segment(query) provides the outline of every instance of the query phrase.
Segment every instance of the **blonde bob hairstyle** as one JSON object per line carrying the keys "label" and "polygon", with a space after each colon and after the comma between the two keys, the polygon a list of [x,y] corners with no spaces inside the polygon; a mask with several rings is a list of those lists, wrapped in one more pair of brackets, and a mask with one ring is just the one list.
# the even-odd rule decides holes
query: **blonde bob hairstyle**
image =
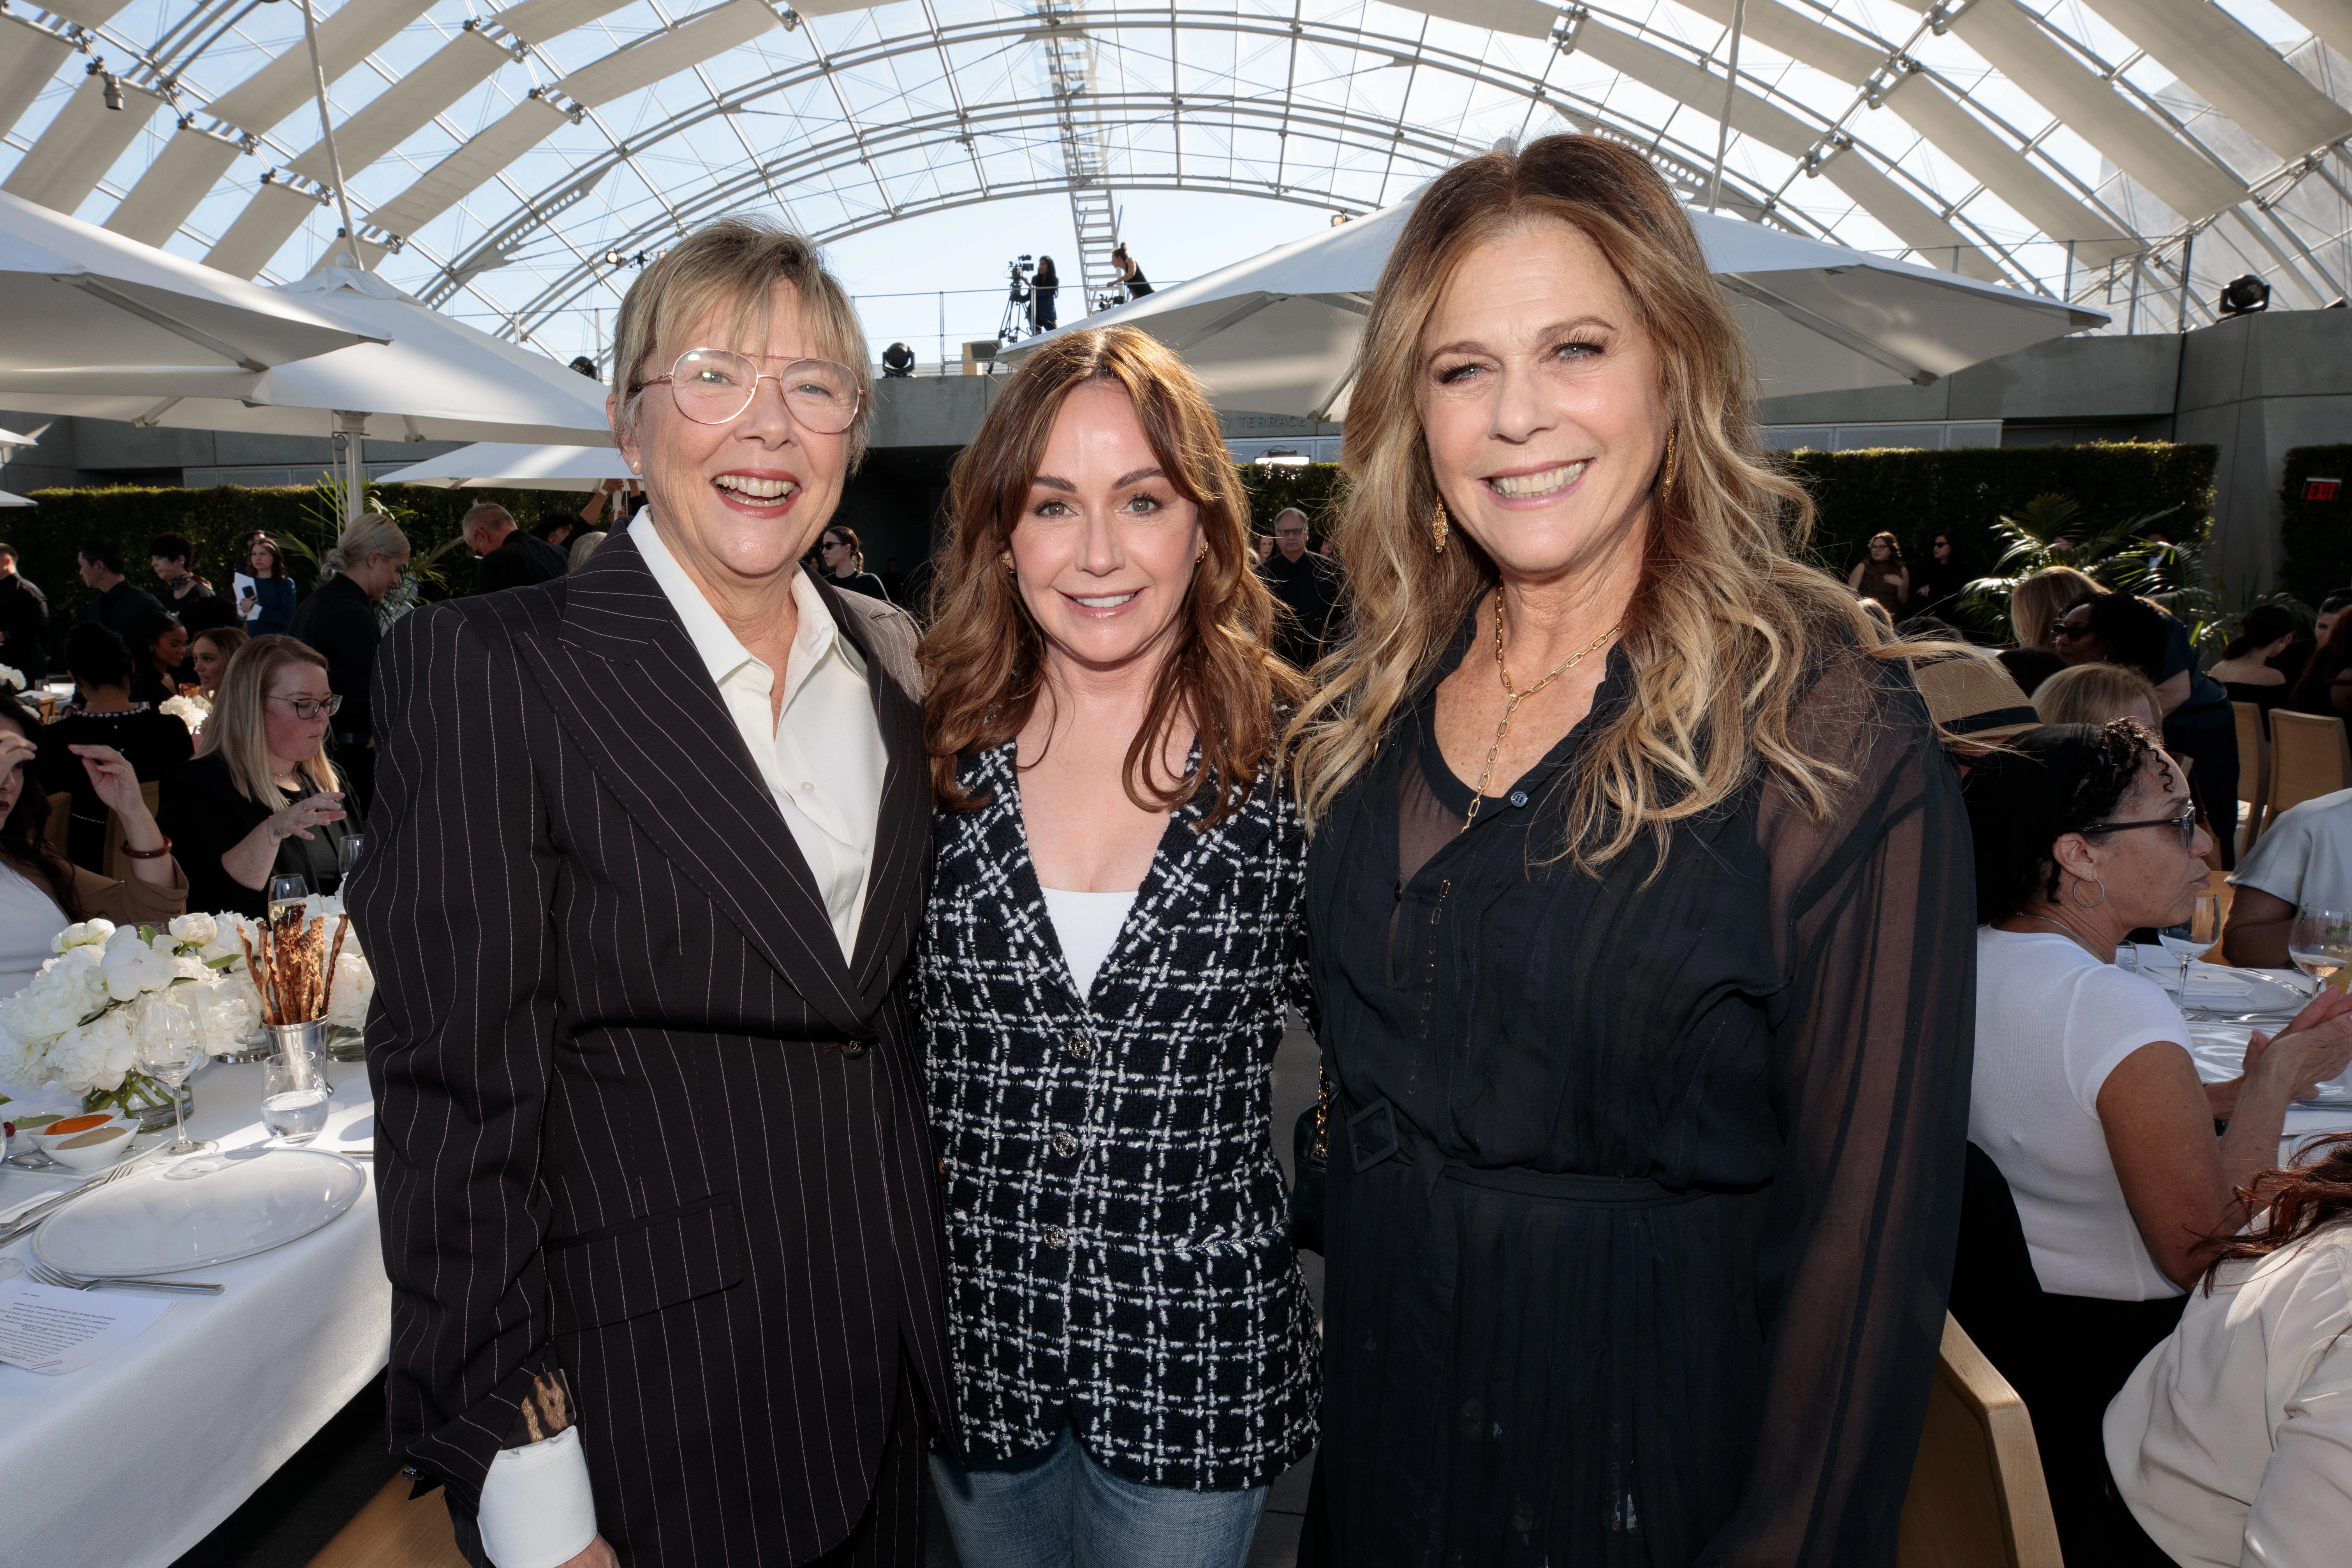
{"label": "blonde bob hairstyle", "polygon": [[2059,565],[2043,568],[2019,580],[2012,588],[2011,601],[2012,627],[2019,647],[2049,650],[2053,645],[2052,629],[2070,608],[2084,598],[2104,595],[2108,590],[2083,572],[2070,566]]}
{"label": "blonde bob hairstyle", "polygon": [[[222,754],[237,790],[274,813],[291,803],[272,779],[263,715],[271,685],[280,671],[297,664],[329,669],[327,658],[308,645],[289,636],[272,634],[251,638],[235,652],[223,673],[210,715],[204,726],[197,755]],[[340,788],[322,735],[319,752],[297,763],[297,772],[320,792]]]}
{"label": "blonde bob hairstyle", "polygon": [[[1167,482],[1196,507],[1207,553],[1195,567],[1146,717],[1128,751],[1123,773],[1126,794],[1141,810],[1166,811],[1192,798],[1206,777],[1219,782],[1220,797],[1201,826],[1211,826],[1237,808],[1262,771],[1273,765],[1277,741],[1276,704],[1300,700],[1306,682],[1269,650],[1275,603],[1253,569],[1248,506],[1214,411],[1187,367],[1160,341],[1131,327],[1068,331],[1033,353],[1009,379],[950,472],[948,531],[930,602],[932,625],[918,653],[929,679],[924,721],[935,798],[945,810],[969,810],[982,803],[964,791],[957,776],[959,757],[1003,745],[1024,730],[1045,687],[1045,640],[1002,560],[1024,515],[1056,418],[1068,394],[1083,384],[1105,382],[1126,389]],[[1163,753],[1170,732],[1188,720],[1197,732],[1201,773],[1165,777]]]}
{"label": "blonde bob hairstyle", "polygon": [[1605,722],[1565,796],[1565,858],[1591,873],[1649,833],[1663,861],[1671,825],[1718,808],[1762,766],[1782,780],[1818,820],[1849,776],[1835,761],[1811,756],[1791,735],[1790,712],[1814,672],[1848,649],[1891,660],[1917,650],[1872,626],[1847,586],[1791,557],[1811,531],[1813,508],[1804,489],[1771,465],[1758,438],[1747,344],[1675,197],[1638,152],[1599,138],[1563,134],[1467,160],[1427,187],[1391,252],[1372,300],[1357,360],[1343,447],[1346,489],[1333,533],[1348,571],[1352,609],[1346,640],[1318,669],[1326,683],[1291,727],[1301,805],[1311,823],[1368,764],[1402,708],[1498,575],[1494,564],[1458,527],[1447,550],[1433,552],[1430,522],[1438,496],[1418,406],[1423,331],[1456,268],[1468,254],[1531,223],[1563,222],[1587,237],[1610,261],[1659,361],[1675,461],[1654,479],[1641,574],[1620,633],[1634,687],[1632,700]]}
{"label": "blonde bob hairstyle", "polygon": [[[766,342],[776,283],[792,285],[812,336],[812,354],[845,364],[856,378],[859,406],[848,431],[848,471],[856,472],[870,438],[873,391],[864,330],[846,290],[823,264],[812,242],[772,223],[754,216],[729,216],[698,228],[645,269],[630,288],[616,320],[614,365],[618,421],[623,430],[634,432],[648,378],[665,374],[678,354],[694,348],[734,348]],[[684,341],[714,311],[729,312],[725,341],[704,343]]]}
{"label": "blonde bob hairstyle", "polygon": [[367,511],[346,525],[323,557],[320,581],[322,585],[337,574],[364,564],[371,556],[381,555],[392,561],[411,554],[411,544],[404,533],[388,515]]}
{"label": "blonde bob hairstyle", "polygon": [[2137,670],[2123,665],[2097,662],[2072,667],[2047,677],[2036,689],[2032,700],[2036,713],[2043,724],[2079,723],[2103,727],[2110,721],[2124,717],[2135,700],[2145,700],[2147,710],[2161,724],[2162,709],[2152,683]]}

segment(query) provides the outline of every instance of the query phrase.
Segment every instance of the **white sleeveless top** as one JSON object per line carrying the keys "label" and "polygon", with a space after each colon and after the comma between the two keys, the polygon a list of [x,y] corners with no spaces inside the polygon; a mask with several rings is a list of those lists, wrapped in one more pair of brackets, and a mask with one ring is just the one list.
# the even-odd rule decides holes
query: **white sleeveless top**
{"label": "white sleeveless top", "polygon": [[1111,952],[1138,893],[1134,890],[1111,892],[1081,892],[1046,888],[1042,889],[1058,942],[1081,995],[1090,994],[1094,980]]}

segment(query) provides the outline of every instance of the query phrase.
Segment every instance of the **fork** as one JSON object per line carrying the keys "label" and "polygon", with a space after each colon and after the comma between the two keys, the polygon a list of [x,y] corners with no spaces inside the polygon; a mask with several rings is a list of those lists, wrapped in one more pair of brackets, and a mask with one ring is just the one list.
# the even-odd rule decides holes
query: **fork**
{"label": "fork", "polygon": [[99,1175],[65,1191],[41,1200],[0,1229],[0,1246],[4,1246],[36,1228],[68,1201],[127,1175],[144,1163],[144,1156],[133,1156],[110,1168]]}
{"label": "fork", "polygon": [[37,1258],[26,1259],[28,1276],[40,1282],[57,1287],[83,1291],[105,1288],[141,1289],[161,1293],[219,1295],[225,1290],[222,1284],[178,1281],[137,1278],[105,1279],[74,1276],[56,1268]]}

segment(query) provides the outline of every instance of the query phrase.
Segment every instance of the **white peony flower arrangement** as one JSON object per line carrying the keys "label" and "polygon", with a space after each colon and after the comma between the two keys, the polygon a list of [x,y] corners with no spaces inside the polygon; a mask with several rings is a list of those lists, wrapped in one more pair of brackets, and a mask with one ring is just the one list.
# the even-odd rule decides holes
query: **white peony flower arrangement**
{"label": "white peony flower arrangement", "polygon": [[23,672],[10,666],[0,664],[0,683],[18,691],[26,690],[28,679]]}
{"label": "white peony flower arrangement", "polygon": [[[115,926],[100,919],[68,926],[52,942],[56,953],[24,989],[0,1003],[0,1081],[29,1088],[48,1085],[83,1097],[86,1109],[169,1103],[164,1088],[138,1071],[138,1044],[144,1032],[163,1026],[159,1009],[166,1000],[186,1011],[208,1058],[242,1049],[262,1019],[262,1005],[247,968],[242,939],[251,930],[239,915],[192,913],[174,919],[167,928]],[[362,1028],[375,983],[355,940],[347,940],[336,966],[329,1022],[341,1027]]]}
{"label": "white peony flower arrangement", "polygon": [[200,731],[211,710],[210,702],[199,696],[175,695],[165,700],[157,706],[161,713],[180,719],[192,735]]}

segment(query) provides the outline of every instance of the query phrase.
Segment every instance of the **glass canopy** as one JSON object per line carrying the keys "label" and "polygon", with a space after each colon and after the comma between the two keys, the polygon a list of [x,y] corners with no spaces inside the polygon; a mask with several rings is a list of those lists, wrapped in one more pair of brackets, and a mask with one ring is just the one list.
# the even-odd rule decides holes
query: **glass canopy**
{"label": "glass canopy", "polygon": [[363,259],[417,297],[569,357],[617,302],[641,261],[717,213],[765,209],[825,243],[924,215],[1028,195],[1067,199],[1083,257],[1066,275],[1098,292],[1126,193],[1217,192],[1358,214],[1398,199],[1462,155],[1570,128],[1639,144],[1694,204],[2100,307],[2119,331],[2168,331],[2213,320],[2222,283],[2251,272],[2272,286],[2274,308],[2323,308],[2351,293],[2351,0],[1706,0],[1557,6],[1545,0],[907,0],[866,8],[846,0],[314,0],[316,65],[300,0],[7,0],[0,5],[0,188],[244,276],[285,280],[328,259],[349,211]]}

